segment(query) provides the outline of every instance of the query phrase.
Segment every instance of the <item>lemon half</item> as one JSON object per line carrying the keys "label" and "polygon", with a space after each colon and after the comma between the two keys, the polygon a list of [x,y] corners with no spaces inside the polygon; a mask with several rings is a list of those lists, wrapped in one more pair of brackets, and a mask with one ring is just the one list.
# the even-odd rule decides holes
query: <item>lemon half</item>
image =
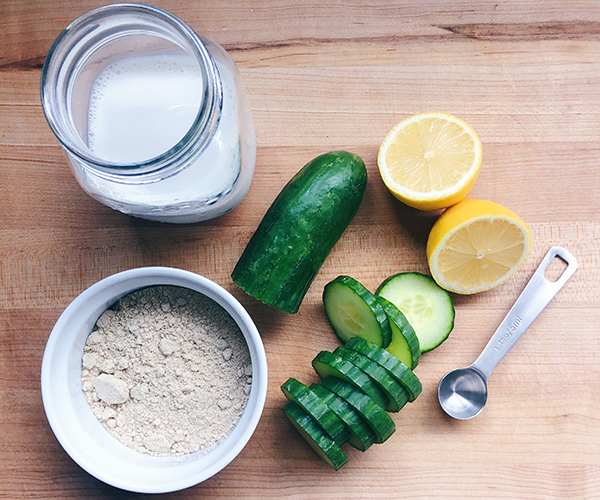
{"label": "lemon half", "polygon": [[415,115],[401,122],[392,129],[382,143],[378,156],[378,164],[381,176],[386,186],[393,195],[407,205],[422,210],[434,210],[448,207],[465,198],[477,179],[481,167],[482,153],[481,141],[475,131],[463,120],[445,112],[429,112]]}
{"label": "lemon half", "polygon": [[496,203],[467,198],[443,212],[433,226],[428,239],[426,251],[431,274],[438,284],[445,289],[460,294],[471,294],[494,288],[510,278],[525,261],[531,248],[531,234],[528,225],[512,211]]}

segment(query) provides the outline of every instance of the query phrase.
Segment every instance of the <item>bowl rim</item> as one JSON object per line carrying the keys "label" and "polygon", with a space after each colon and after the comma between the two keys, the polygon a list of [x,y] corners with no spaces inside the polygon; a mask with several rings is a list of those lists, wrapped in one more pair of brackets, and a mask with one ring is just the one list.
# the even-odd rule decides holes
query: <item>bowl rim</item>
{"label": "bowl rim", "polygon": [[[41,385],[42,401],[48,422],[55,436],[65,451],[80,467],[93,476],[108,484],[124,490],[140,493],[167,493],[191,487],[213,476],[230,463],[243,449],[256,429],[264,408],[267,392],[268,376],[266,355],[260,334],[248,312],[235,297],[221,286],[208,278],[192,272],[172,267],[153,266],[130,269],[109,276],[93,284],[78,295],[63,311],[53,327],[45,347],[41,368]],[[117,480],[104,473],[101,462],[92,460],[78,451],[78,445],[71,442],[65,435],[65,424],[57,415],[57,408],[53,399],[54,381],[51,376],[51,364],[57,353],[59,341],[66,335],[77,337],[78,333],[68,333],[68,326],[74,315],[102,292],[119,285],[126,291],[113,294],[106,309],[120,298],[135,290],[149,286],[163,285],[182,286],[203,294],[214,300],[228,312],[240,327],[250,351],[253,369],[251,394],[240,421],[249,410],[250,414],[237,438],[225,453],[209,466],[195,471],[184,478],[151,486],[138,482],[134,479],[130,481]],[[124,286],[140,280],[146,281],[148,284]],[[158,460],[175,457],[152,457]],[[219,446],[227,442],[227,436]],[[256,402],[250,407],[251,400]],[[93,314],[89,311],[88,318]]]}

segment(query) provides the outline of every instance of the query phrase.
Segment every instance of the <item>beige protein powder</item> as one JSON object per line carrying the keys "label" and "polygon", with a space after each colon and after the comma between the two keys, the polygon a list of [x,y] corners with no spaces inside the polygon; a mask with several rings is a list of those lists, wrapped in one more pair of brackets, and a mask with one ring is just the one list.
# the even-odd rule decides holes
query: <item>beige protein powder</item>
{"label": "beige protein powder", "polygon": [[173,286],[154,286],[135,291],[122,298],[101,315],[86,342],[82,362],[82,386],[86,399],[95,415],[109,432],[124,444],[140,452],[160,456],[182,455],[209,447],[228,434],[238,421],[247,403],[252,381],[252,367],[248,347],[238,325],[224,309],[210,298],[186,288]]}

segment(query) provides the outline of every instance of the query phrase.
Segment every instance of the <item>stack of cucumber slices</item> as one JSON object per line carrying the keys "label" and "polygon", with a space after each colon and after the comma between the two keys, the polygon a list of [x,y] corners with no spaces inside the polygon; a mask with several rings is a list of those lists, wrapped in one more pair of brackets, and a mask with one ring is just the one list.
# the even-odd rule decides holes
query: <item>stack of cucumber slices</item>
{"label": "stack of cucumber slices", "polygon": [[447,338],[454,325],[454,310],[450,296],[429,277],[418,273],[401,273],[385,280],[374,295],[357,281],[348,276],[340,276],[326,285],[323,296],[325,311],[336,334],[344,344],[332,352],[322,351],[311,362],[321,381],[308,387],[294,378],[289,379],[280,387],[289,401],[282,410],[308,444],[336,471],[349,461],[340,447],[346,443],[359,450],[366,451],[372,444],[385,442],[395,432],[395,424],[387,412],[398,412],[409,402],[414,401],[422,391],[422,384],[413,372],[419,361],[421,354],[438,346]]}
{"label": "stack of cucumber slices", "polygon": [[289,379],[280,387],[289,401],[283,409],[284,413],[304,438],[329,465],[337,470],[347,463],[347,457],[340,448],[345,442],[364,452],[373,444],[385,442],[395,432],[395,424],[386,411],[397,412],[408,402],[414,400],[422,390],[421,383],[410,369],[384,349],[367,340],[355,336],[333,352],[321,351],[311,363],[322,381],[308,387],[294,378]]}

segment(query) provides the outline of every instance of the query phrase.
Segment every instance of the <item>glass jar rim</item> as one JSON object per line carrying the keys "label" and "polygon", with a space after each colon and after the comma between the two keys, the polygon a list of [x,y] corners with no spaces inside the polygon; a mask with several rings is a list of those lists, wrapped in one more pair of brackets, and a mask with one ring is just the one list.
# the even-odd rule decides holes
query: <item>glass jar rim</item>
{"label": "glass jar rim", "polygon": [[[41,98],[43,110],[50,127],[62,146],[70,153],[82,161],[84,168],[103,178],[118,180],[129,177],[146,176],[148,183],[153,181],[153,174],[159,173],[161,179],[184,167],[188,159],[200,149],[206,146],[214,134],[218,123],[222,106],[222,87],[218,69],[211,55],[201,39],[186,23],[174,15],[158,7],[140,3],[117,3],[102,6],[87,12],[70,23],[57,37],[50,49],[44,63],[41,79]],[[174,146],[157,156],[146,160],[131,163],[107,161],[88,152],[73,141],[61,125],[54,112],[59,100],[56,94],[56,88],[59,71],[66,61],[67,54],[87,35],[99,27],[98,20],[127,14],[134,14],[151,17],[164,23],[172,28],[188,42],[188,46],[182,48],[195,58],[200,68],[205,85],[203,97],[196,118],[185,135]]]}

